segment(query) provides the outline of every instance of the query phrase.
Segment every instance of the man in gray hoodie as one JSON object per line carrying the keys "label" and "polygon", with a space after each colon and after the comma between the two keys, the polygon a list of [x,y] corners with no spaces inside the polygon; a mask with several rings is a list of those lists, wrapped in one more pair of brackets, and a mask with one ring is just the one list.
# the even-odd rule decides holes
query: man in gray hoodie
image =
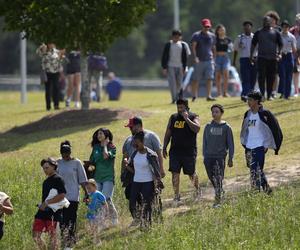
{"label": "man in gray hoodie", "polygon": [[204,164],[209,178],[215,190],[215,202],[214,206],[218,206],[221,201],[221,197],[222,193],[224,193],[223,189],[222,182],[224,178],[225,162],[228,150],[229,152],[228,166],[233,167],[234,146],[234,141],[233,137],[232,130],[229,124],[221,119],[224,112],[223,106],[219,104],[216,104],[211,107],[211,110],[213,119],[211,123],[207,124],[204,130],[203,139],[203,148]]}

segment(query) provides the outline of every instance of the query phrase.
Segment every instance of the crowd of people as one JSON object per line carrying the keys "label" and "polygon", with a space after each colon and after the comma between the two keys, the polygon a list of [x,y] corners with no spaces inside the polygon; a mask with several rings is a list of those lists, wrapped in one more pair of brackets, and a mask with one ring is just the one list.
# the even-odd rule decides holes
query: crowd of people
{"label": "crowd of people", "polygon": [[[45,91],[46,109],[51,110],[51,102],[53,102],[54,109],[59,109],[59,105],[60,101],[65,101],[66,108],[70,108],[72,99],[74,102],[74,108],[80,108],[81,94],[81,53],[78,49],[76,50],[67,51],[64,49],[57,49],[54,43],[48,43],[47,45],[43,44],[37,49],[37,53],[41,58],[41,65],[42,69],[41,74],[41,81],[45,86]],[[87,78],[89,85],[89,91],[91,94],[91,99],[100,102],[102,96],[103,96],[101,83],[102,83],[103,74],[108,68],[106,57],[102,54],[89,54],[87,59],[88,71]],[[108,96],[109,100],[119,100],[122,89],[122,84],[119,78],[117,78],[113,72],[108,72],[108,81],[105,89]]]}
{"label": "crowd of people", "polygon": [[263,18],[262,28],[257,29],[253,34],[253,23],[247,20],[242,23],[243,29],[240,35],[233,39],[227,36],[226,29],[223,24],[218,24],[213,33],[211,20],[206,18],[201,21],[202,29],[193,34],[190,42],[191,51],[188,44],[182,40],[182,34],[180,30],[173,30],[171,36],[171,40],[165,44],[162,55],[161,63],[163,70],[163,74],[167,76],[169,86],[171,94],[171,102],[175,103],[176,99],[181,96],[184,89],[183,80],[190,57],[193,62],[191,64],[194,70],[191,79],[191,94],[193,102],[199,95],[199,87],[204,81],[206,84],[206,95],[207,101],[215,101],[216,97],[212,97],[212,86],[215,81],[217,92],[217,98],[225,97],[230,97],[228,89],[229,71],[231,64],[231,53],[233,52],[232,66],[236,66],[237,58],[239,54],[240,73],[242,86],[241,99],[247,101],[247,94],[254,89],[258,81],[258,87],[263,96],[263,99],[272,100],[279,94],[279,98],[289,99],[292,93],[292,82],[294,82],[294,97],[298,97],[299,89],[300,51],[300,13],[296,15],[295,24],[292,28],[290,24],[287,20],[280,22],[280,17],[276,11],[268,11]]}
{"label": "crowd of people", "polygon": [[[60,145],[60,152],[61,158],[57,159],[50,157],[43,159],[40,164],[46,176],[42,186],[42,201],[38,206],[32,229],[34,239],[39,249],[45,249],[46,245],[42,236],[43,232],[49,234],[51,249],[58,249],[58,241],[57,228],[59,224],[61,235],[61,243],[64,249],[72,249],[76,243],[76,231],[77,213],[80,202],[80,186],[84,194],[83,201],[87,206],[86,213],[87,227],[95,243],[99,243],[99,231],[105,228],[117,226],[119,222],[118,210],[113,201],[113,197],[115,186],[115,160],[117,148],[113,141],[113,134],[108,128],[99,128],[93,134],[91,140],[91,152],[90,159],[83,162],[72,156],[72,147],[70,141],[63,141]],[[180,175],[181,171],[188,176],[194,186],[193,199],[198,202],[201,196],[201,192],[196,169],[197,147],[197,136],[200,130],[199,116],[190,110],[188,100],[183,98],[176,101],[177,112],[170,116],[162,145],[158,135],[154,132],[144,128],[142,118],[137,116],[130,118],[127,126],[132,134],[126,138],[122,148],[121,179],[125,197],[129,202],[129,210],[132,216],[131,226],[141,225],[141,220],[146,222],[145,226],[150,226],[152,221],[152,205],[156,190],[162,191],[164,187],[162,180],[166,175],[163,162],[169,155],[169,170],[172,175],[172,184],[174,192],[174,207],[182,204],[180,193]],[[265,155],[269,149],[273,149],[278,155],[283,138],[279,123],[272,113],[264,108],[262,104],[263,96],[259,91],[253,90],[246,96],[249,109],[241,119],[243,121],[240,136],[240,141],[245,150],[245,158],[250,171],[251,188],[271,195],[272,191],[264,172]],[[226,166],[233,167],[235,149],[232,129],[228,122],[221,119],[225,111],[223,105],[215,104],[211,106],[212,121],[205,126],[203,134],[202,152],[207,175],[215,191],[215,200],[213,207],[220,207],[224,200],[223,180]],[[3,215],[12,213],[13,209],[9,197],[4,193],[0,192],[0,226],[1,238],[3,234]]]}

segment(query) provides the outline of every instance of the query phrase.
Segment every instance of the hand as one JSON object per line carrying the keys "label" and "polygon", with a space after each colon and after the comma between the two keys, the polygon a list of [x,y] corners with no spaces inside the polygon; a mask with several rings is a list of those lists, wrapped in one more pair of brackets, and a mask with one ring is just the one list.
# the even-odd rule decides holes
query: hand
{"label": "hand", "polygon": [[182,112],[182,115],[185,120],[187,120],[189,116],[188,112],[187,111],[183,111],[185,112]]}
{"label": "hand", "polygon": [[46,202],[44,202],[40,205],[39,209],[42,211],[46,211],[45,210],[48,205]]}
{"label": "hand", "polygon": [[108,137],[104,140],[103,145],[103,146],[107,146],[108,145],[110,141]]}
{"label": "hand", "polygon": [[248,58],[250,59],[250,62],[253,66],[255,63],[255,61],[253,57]]}
{"label": "hand", "polygon": [[278,54],[276,58],[278,62],[279,61],[282,59],[282,55],[280,54]]}
{"label": "hand", "polygon": [[194,59],[195,63],[199,63],[200,61],[198,57],[195,57],[195,61]]}
{"label": "hand", "polygon": [[129,164],[129,162],[127,158],[124,158],[123,161],[126,168]]}
{"label": "hand", "polygon": [[87,204],[89,203],[89,195],[86,194],[83,199],[83,202]]}
{"label": "hand", "polygon": [[167,149],[165,148],[163,148],[163,156],[165,160],[168,156]]}
{"label": "hand", "polygon": [[163,71],[162,72],[165,77],[167,74],[167,69],[163,69]]}
{"label": "hand", "polygon": [[228,162],[228,167],[232,168],[233,167],[233,163],[232,159],[229,159]]}

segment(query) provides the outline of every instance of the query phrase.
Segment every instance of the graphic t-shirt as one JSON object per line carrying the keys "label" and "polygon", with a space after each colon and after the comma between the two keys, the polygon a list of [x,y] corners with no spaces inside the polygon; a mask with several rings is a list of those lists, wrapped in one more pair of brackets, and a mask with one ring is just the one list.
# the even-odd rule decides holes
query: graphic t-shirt
{"label": "graphic t-shirt", "polygon": [[95,191],[94,193],[90,193],[89,196],[90,202],[89,200],[88,207],[88,211],[86,217],[90,220],[94,220],[99,212],[102,206],[105,204],[106,198],[100,191]]}
{"label": "graphic t-shirt", "polygon": [[253,114],[251,111],[248,123],[248,137],[246,145],[247,148],[252,149],[263,146],[264,144],[264,140],[262,130],[262,121],[261,121],[258,113]]}

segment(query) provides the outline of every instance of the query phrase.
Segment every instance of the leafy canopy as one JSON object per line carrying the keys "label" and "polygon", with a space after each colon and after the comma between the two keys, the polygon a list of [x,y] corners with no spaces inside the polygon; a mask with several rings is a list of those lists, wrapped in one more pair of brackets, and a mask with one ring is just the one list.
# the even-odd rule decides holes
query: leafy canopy
{"label": "leafy canopy", "polygon": [[0,0],[0,16],[5,17],[5,30],[10,31],[26,31],[26,37],[38,43],[45,42],[52,42],[63,48],[71,48],[69,49],[79,48],[84,51],[105,51],[117,37],[126,37],[132,30],[143,22],[144,17],[147,13],[155,11],[156,5],[156,0],[59,0],[35,0],[31,1],[27,0],[16,0],[10,1],[4,0]]}

